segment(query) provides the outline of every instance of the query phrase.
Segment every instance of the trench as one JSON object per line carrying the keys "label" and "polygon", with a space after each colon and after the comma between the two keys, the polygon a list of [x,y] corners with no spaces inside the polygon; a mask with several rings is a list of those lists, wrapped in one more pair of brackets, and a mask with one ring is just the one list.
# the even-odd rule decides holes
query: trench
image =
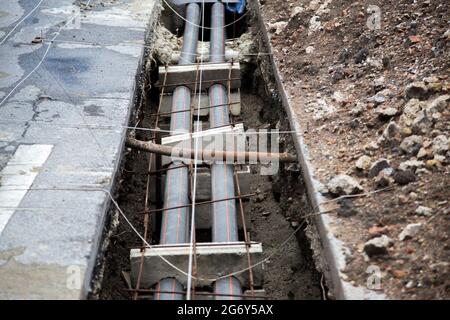
{"label": "trench", "polygon": [[[261,175],[261,164],[250,165],[249,193],[255,194],[246,203],[246,213],[249,217],[248,230],[251,240],[262,243],[264,251],[263,257],[271,256],[264,264],[264,279],[262,287],[254,289],[264,289],[264,295],[270,299],[322,299],[326,294],[321,273],[317,270],[307,231],[315,228],[303,216],[312,212],[301,175],[301,169],[295,164],[279,164],[279,171],[272,175]],[[130,265],[130,250],[142,247],[142,242],[132,229],[119,215],[117,211],[112,208],[109,215],[110,219],[105,227],[102,250],[99,255],[92,283],[91,299],[152,299],[152,294],[135,295],[131,290],[129,279]],[[246,129],[277,129],[282,132],[290,130],[287,116],[280,102],[274,85],[271,81],[270,66],[267,57],[251,55],[241,60],[241,112],[236,121],[244,123]],[[115,187],[117,203],[141,236],[147,231],[149,244],[159,244],[159,218],[148,219],[147,229],[144,228],[144,213],[146,198],[151,207],[161,201],[155,194],[154,204],[147,192],[149,154],[125,147],[122,163]],[[149,52],[143,67],[142,77],[139,82],[136,106],[129,125],[133,127],[153,128],[160,97],[159,90],[155,85],[158,80],[158,66],[166,62],[157,49]],[[231,30],[227,30],[229,37],[227,43],[232,47],[237,44],[237,48],[245,42],[247,50],[254,52],[264,51],[259,32],[250,26],[256,25],[249,15]],[[153,38],[163,36],[176,41],[182,32],[177,24],[168,23],[174,19],[163,14],[159,31],[149,37],[149,44],[158,42]],[[279,152],[288,151],[295,154],[295,147],[290,133],[281,133],[279,139]],[[211,241],[211,230],[205,229],[196,233],[196,242],[204,242]],[[149,140],[153,134],[149,131],[135,130],[135,137],[140,140]],[[197,288],[207,292],[213,289],[209,287]],[[242,231],[238,238],[243,239]]]}

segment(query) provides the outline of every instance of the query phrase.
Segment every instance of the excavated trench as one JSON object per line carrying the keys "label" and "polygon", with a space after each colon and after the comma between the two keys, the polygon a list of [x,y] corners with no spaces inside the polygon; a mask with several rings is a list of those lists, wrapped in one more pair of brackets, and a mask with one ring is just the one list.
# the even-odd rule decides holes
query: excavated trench
{"label": "excavated trench", "polygon": [[[322,299],[326,294],[322,276],[317,270],[307,233],[314,232],[314,226],[301,217],[312,211],[307,199],[305,186],[302,180],[300,169],[296,164],[280,164],[278,172],[273,175],[261,175],[260,165],[251,165],[250,192],[257,194],[249,200],[246,213],[251,216],[249,229],[251,240],[263,243],[264,257],[271,256],[264,264],[264,283],[263,288],[268,298],[279,299]],[[266,55],[256,55],[257,52],[266,52],[257,30],[252,30],[250,18],[247,17],[232,29],[227,30],[227,34],[232,36],[227,41],[227,47],[250,54],[239,59],[241,64],[241,113],[238,120],[244,123],[246,129],[278,129],[282,131],[290,131],[287,117],[278,99],[278,95],[271,79],[271,67]],[[103,245],[92,282],[91,299],[132,299],[133,297],[126,279],[130,268],[130,249],[142,247],[142,242],[116,210],[111,209],[109,222],[105,228]],[[135,110],[129,125],[153,129],[155,118],[152,114],[156,112],[159,102],[159,91],[154,85],[158,79],[157,69],[160,64],[172,63],[181,42],[179,36],[182,32],[176,23],[168,23],[172,19],[164,14],[161,19],[162,23],[149,38],[150,47],[139,84]],[[120,207],[140,234],[144,234],[144,215],[149,157],[148,153],[125,148],[122,164],[116,186],[116,198]],[[279,150],[295,153],[295,148],[290,133],[281,133]],[[150,219],[148,230],[150,244],[158,244],[159,224]],[[136,130],[135,137],[140,140],[149,140],[152,133],[148,131]],[[197,233],[197,241],[210,241],[211,233],[207,231]]]}

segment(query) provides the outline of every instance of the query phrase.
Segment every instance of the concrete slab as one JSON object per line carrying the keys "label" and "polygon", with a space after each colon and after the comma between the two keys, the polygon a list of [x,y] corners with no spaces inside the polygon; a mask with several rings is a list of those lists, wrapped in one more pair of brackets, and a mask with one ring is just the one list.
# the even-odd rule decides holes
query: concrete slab
{"label": "concrete slab", "polygon": [[[247,251],[245,243],[241,242],[233,242],[224,244],[212,243],[198,243],[196,247],[197,260],[197,272],[198,276],[195,282],[197,287],[210,286],[217,278],[231,274],[240,280],[243,285],[249,283],[248,279],[249,273],[246,269],[248,268]],[[187,279],[186,271],[188,270],[190,248],[190,244],[180,244],[178,245],[159,245],[145,249],[144,256],[143,271],[141,275],[141,288],[149,288],[155,284],[161,279],[169,277],[174,277],[184,285],[186,285]],[[263,255],[262,245],[260,243],[252,242],[248,250],[254,264],[253,271],[253,280],[256,287],[262,286],[263,280],[263,264],[258,262],[262,261]],[[141,263],[142,253],[141,249],[132,249],[130,252],[131,268],[131,276],[132,286],[135,287]],[[227,264],[222,263],[226,260]],[[162,256],[166,261],[161,258]]]}
{"label": "concrete slab", "polygon": [[156,85],[161,88],[164,88],[166,93],[171,92],[178,86],[183,85],[187,86],[193,91],[198,89],[196,84],[199,72],[202,72],[202,90],[205,90],[214,84],[220,83],[231,89],[235,89],[240,88],[241,84],[240,65],[237,61],[233,63],[212,63],[185,65],[163,66],[159,68],[159,83]]}
{"label": "concrete slab", "polygon": [[[41,3],[37,0],[12,0],[0,2],[0,245],[0,299],[79,299],[87,296],[106,213],[110,204],[109,192],[118,166],[131,108],[133,104],[136,79],[140,72],[145,41],[159,14],[159,1],[152,0],[90,1],[91,6],[81,6],[72,0],[48,0]],[[18,24],[30,12],[29,18]]]}

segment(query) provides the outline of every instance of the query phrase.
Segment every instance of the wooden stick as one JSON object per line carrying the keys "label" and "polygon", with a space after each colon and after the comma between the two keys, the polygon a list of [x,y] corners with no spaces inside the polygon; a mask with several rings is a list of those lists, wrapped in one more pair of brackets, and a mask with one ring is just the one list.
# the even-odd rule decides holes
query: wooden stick
{"label": "wooden stick", "polygon": [[[247,162],[249,159],[267,162],[272,161],[278,161],[282,163],[290,163],[298,161],[296,156],[288,153],[276,153],[254,152],[219,151],[198,149],[197,160],[202,161],[213,160],[219,160],[226,162],[234,163],[234,161],[244,160]],[[160,145],[147,141],[143,141],[128,137],[126,141],[126,146],[135,149],[142,151],[175,157],[195,159],[195,150],[186,148],[182,148]]]}

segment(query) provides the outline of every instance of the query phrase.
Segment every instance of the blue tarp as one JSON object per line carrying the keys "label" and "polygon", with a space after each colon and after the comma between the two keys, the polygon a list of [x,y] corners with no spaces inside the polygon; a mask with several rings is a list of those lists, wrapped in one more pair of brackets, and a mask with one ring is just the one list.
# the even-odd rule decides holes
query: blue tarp
{"label": "blue tarp", "polygon": [[227,3],[226,6],[227,10],[233,12],[237,12],[238,14],[242,14],[245,8],[246,2],[246,0],[241,0],[237,3]]}

